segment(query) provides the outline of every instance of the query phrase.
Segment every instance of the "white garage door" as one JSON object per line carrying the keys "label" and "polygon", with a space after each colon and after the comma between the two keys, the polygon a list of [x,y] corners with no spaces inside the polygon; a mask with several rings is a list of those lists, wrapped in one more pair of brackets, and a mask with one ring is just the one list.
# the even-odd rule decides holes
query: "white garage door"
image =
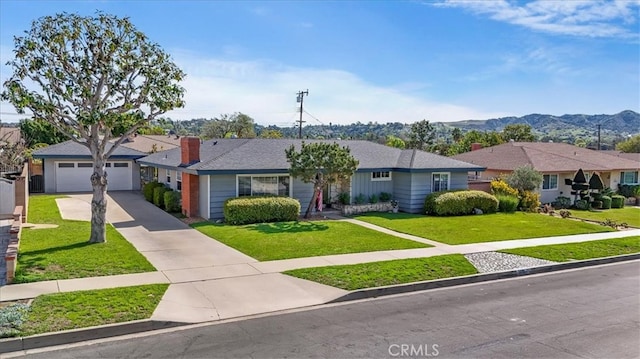
{"label": "white garage door", "polygon": [[[55,166],[56,188],[56,192],[80,192],[92,190],[90,179],[93,170],[91,162],[76,162],[66,161],[64,162],[56,162]],[[106,171],[108,175],[108,190],[132,190],[132,166],[130,162],[120,162],[112,161],[106,163]]]}

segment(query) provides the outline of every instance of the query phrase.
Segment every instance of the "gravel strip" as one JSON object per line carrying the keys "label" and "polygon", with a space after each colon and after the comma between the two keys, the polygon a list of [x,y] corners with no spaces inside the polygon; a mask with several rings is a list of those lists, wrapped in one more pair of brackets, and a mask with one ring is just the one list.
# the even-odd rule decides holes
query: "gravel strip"
{"label": "gravel strip", "polygon": [[538,266],[551,264],[555,264],[556,262],[529,257],[503,253],[495,252],[480,252],[478,253],[465,254],[465,258],[472,264],[473,264],[480,273],[486,273],[504,271]]}

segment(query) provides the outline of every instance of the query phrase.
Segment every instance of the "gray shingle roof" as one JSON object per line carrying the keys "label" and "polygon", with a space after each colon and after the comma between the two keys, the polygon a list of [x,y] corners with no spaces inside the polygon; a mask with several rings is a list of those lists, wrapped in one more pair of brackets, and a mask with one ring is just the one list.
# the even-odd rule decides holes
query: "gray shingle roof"
{"label": "gray shingle roof", "polygon": [[[359,162],[358,169],[393,169],[416,170],[455,169],[474,171],[481,171],[483,167],[422,151],[414,150],[402,150],[366,141],[353,141],[274,139],[218,139],[204,142],[200,146],[200,162],[189,166],[188,169],[198,171],[263,171],[267,170],[284,171],[288,170],[289,164],[286,159],[285,152],[292,144],[299,149],[303,141],[307,143],[320,142],[336,142],[349,148],[352,154]],[[179,167],[181,160],[180,147],[171,150],[155,153],[138,160],[139,163],[169,167]]]}
{"label": "gray shingle roof", "polygon": [[[84,158],[91,157],[90,152],[88,148],[76,142],[70,140],[68,141],[42,148],[33,152],[33,158],[52,158],[54,157],[59,158]],[[111,156],[111,158],[131,158],[136,159],[144,156],[147,154],[130,148],[119,145]],[[108,142],[106,150],[108,151],[111,148],[112,144]]]}

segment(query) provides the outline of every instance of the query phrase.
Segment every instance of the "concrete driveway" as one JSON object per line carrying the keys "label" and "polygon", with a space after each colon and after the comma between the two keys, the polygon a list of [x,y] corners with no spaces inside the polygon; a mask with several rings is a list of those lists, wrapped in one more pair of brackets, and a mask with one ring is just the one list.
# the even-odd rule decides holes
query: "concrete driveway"
{"label": "concrete driveway", "polygon": [[[254,266],[258,261],[199,232],[145,200],[139,192],[122,192],[109,192],[108,199],[107,220],[172,283],[154,313],[152,319],[194,323],[235,317],[321,304],[344,295],[346,291],[277,273],[263,273]],[[67,198],[56,199],[63,219],[90,220],[90,208],[91,194],[72,194]]]}

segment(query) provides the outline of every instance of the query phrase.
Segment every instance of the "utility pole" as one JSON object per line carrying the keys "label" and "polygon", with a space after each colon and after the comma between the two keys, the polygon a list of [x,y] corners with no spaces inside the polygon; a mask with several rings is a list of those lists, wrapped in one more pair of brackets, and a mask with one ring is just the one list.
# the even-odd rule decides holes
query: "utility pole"
{"label": "utility pole", "polygon": [[601,149],[601,124],[597,124],[597,150],[600,151]]}
{"label": "utility pole", "polygon": [[300,103],[300,108],[299,125],[299,139],[302,139],[302,126],[305,121],[302,120],[303,110],[303,101],[304,95],[308,95],[308,89],[305,91],[299,91],[297,94],[297,102]]}

